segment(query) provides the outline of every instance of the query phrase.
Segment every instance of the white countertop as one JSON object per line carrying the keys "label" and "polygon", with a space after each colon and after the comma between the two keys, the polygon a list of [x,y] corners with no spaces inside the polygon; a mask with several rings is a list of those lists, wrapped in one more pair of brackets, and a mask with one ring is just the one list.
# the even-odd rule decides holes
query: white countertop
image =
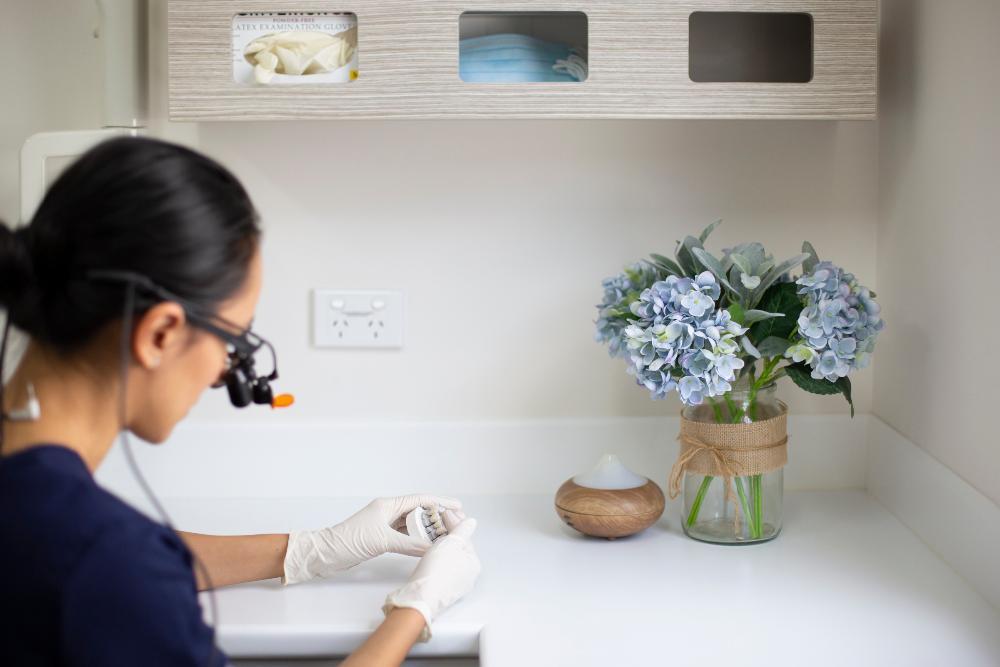
{"label": "white countertop", "polygon": [[[614,541],[585,538],[562,524],[552,508],[552,495],[463,496],[466,511],[480,521],[474,540],[484,568],[475,590],[436,621],[432,642],[415,647],[411,655],[479,655],[483,667],[670,664],[709,666],[727,663],[746,665],[1000,665],[1000,614],[877,502],[862,491],[787,493],[784,533],[768,544],[745,546],[714,546],[687,539],[680,531],[673,503],[659,523],[637,536]],[[387,593],[404,582],[416,561],[410,557],[387,555],[360,565],[335,579],[283,588],[276,580],[218,590],[220,644],[233,657],[343,656],[353,650],[381,620],[380,606]],[[226,533],[282,531],[338,522],[364,505],[368,498],[169,500],[165,502],[176,524],[186,530]]]}

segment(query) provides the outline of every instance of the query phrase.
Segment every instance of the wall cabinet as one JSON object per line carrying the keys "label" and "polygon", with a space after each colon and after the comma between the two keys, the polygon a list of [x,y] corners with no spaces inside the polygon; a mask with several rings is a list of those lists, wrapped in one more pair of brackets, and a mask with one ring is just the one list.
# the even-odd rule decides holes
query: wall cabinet
{"label": "wall cabinet", "polygon": [[[184,0],[169,0],[169,94],[171,119],[189,121],[354,118],[768,118],[873,119],[877,111],[878,0],[549,0],[490,0]],[[244,57],[233,44],[234,19],[257,12],[351,12],[356,18],[356,72],[350,81],[284,85],[239,82],[233,74],[234,60]],[[589,70],[583,80],[571,82],[488,83],[463,81],[459,74],[460,17],[469,13],[538,14],[574,16],[576,35],[581,13],[586,17],[585,44],[578,44]]]}

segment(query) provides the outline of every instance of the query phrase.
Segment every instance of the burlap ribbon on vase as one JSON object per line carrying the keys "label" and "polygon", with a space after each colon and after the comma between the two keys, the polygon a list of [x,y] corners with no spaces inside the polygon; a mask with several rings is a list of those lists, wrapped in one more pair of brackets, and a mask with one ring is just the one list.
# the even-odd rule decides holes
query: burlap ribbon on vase
{"label": "burlap ribbon on vase", "polygon": [[777,416],[756,422],[735,424],[695,421],[687,419],[682,415],[679,439],[681,446],[679,455],[670,473],[668,488],[670,498],[675,498],[680,492],[680,483],[684,472],[724,478],[725,486],[725,502],[733,501],[739,512],[739,507],[732,495],[732,478],[761,474],[781,468],[787,463],[787,405],[779,402],[783,411]]}

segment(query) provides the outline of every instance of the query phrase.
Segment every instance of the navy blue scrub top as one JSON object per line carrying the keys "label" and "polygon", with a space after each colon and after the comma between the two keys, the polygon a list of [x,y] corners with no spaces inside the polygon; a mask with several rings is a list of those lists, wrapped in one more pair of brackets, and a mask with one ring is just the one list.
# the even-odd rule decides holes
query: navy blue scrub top
{"label": "navy blue scrub top", "polygon": [[78,453],[63,446],[40,445],[0,458],[0,665],[202,666],[227,664],[224,654],[213,648],[213,631],[205,624],[197,596],[190,552],[173,531],[149,519],[97,485]]}

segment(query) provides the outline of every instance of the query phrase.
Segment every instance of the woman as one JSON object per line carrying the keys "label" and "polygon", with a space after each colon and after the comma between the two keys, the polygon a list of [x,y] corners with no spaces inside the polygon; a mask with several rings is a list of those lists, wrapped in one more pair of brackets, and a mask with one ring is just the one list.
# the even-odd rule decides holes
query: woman
{"label": "woman", "polygon": [[[131,432],[149,442],[162,443],[207,387],[228,384],[233,403],[268,402],[271,389],[253,371],[253,353],[266,347],[249,329],[261,286],[260,232],[252,203],[235,177],[217,163],[186,148],[151,139],[125,138],[105,142],[84,155],[55,181],[29,225],[14,231],[0,224],[0,306],[8,311],[8,321],[29,335],[29,344],[18,368],[0,394],[0,569],[6,575],[0,589],[0,665],[224,665],[195,593],[207,587],[279,577],[287,584],[331,575],[388,551],[422,557],[408,583],[386,597],[384,622],[344,665],[399,665],[414,642],[428,639],[433,618],[472,588],[480,566],[469,539],[476,523],[463,515],[456,499],[434,496],[381,497],[337,526],[302,533],[224,537],[179,533],[148,519],[96,485],[92,477],[119,432]],[[451,533],[430,546],[394,527],[415,507],[439,504]]]}

